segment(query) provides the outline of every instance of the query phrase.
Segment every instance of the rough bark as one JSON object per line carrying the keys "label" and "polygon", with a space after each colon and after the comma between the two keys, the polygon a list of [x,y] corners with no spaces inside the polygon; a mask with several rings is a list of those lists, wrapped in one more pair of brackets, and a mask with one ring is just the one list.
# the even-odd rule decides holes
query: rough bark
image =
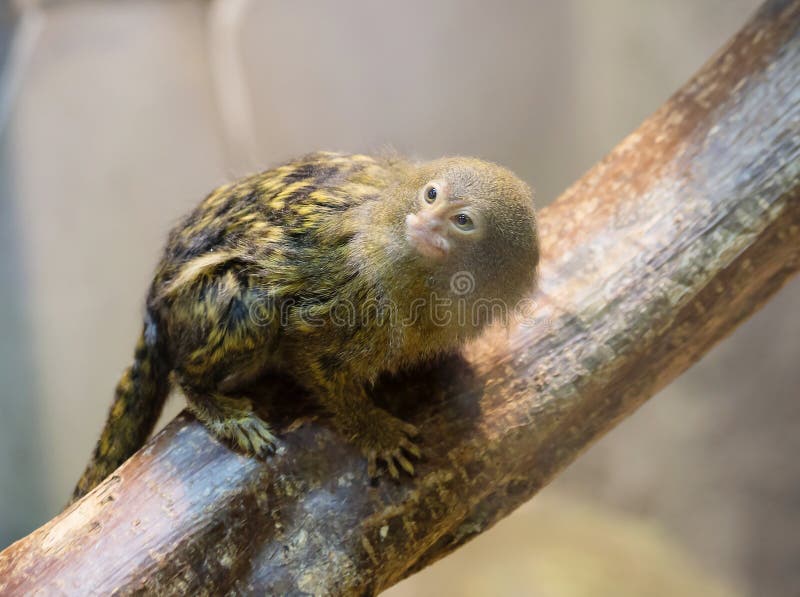
{"label": "rough bark", "polygon": [[63,513],[0,554],[0,593],[118,593],[210,594],[257,591],[272,594],[364,594],[378,592],[455,549],[527,500],[592,442],[692,364],[781,287],[800,266],[800,1],[768,1],[741,32],[662,108],[541,214],[543,260],[535,310],[511,334],[490,334],[460,356],[382,384],[376,393],[421,428],[425,456],[414,479],[367,481],[365,461],[319,417],[303,416],[296,388],[264,379],[257,390],[272,401],[296,404],[281,416],[281,449],[265,463],[241,456],[217,442],[187,414],[179,417],[97,489]]}

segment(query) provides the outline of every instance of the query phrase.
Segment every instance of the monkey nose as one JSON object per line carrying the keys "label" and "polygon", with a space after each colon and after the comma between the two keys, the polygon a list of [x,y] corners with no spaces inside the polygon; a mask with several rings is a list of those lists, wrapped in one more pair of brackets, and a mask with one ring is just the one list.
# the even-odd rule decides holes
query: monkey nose
{"label": "monkey nose", "polygon": [[434,233],[441,234],[445,231],[445,222],[441,217],[427,211],[421,211],[421,212],[409,214],[406,218],[406,222],[407,226],[412,226],[420,229],[424,229]]}
{"label": "monkey nose", "polygon": [[409,243],[417,252],[426,257],[439,260],[445,258],[449,252],[450,246],[444,234],[444,223],[440,218],[424,213],[418,214],[410,214],[406,216],[406,237]]}

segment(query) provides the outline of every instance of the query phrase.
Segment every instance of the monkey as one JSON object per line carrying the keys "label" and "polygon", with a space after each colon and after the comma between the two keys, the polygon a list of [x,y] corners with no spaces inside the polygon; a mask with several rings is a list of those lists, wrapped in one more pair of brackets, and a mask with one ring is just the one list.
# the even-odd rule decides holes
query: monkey
{"label": "monkey", "polygon": [[476,158],[448,157],[425,162],[394,155],[376,156],[319,151],[215,189],[171,231],[146,297],[144,322],[131,365],[119,380],[106,422],[89,463],[73,493],[73,501],[84,495],[140,448],[151,433],[171,388],[177,386],[186,397],[188,408],[213,435],[248,454],[263,458],[273,450],[277,439],[240,388],[271,370],[292,376],[332,417],[332,425],[363,453],[372,479],[383,466],[396,479],[402,470],[414,475],[413,459],[419,458],[418,429],[374,404],[367,392],[380,374],[395,372],[455,351],[493,322],[492,310],[478,308],[484,300],[511,306],[534,288],[539,258],[538,232],[531,188],[508,169]]}

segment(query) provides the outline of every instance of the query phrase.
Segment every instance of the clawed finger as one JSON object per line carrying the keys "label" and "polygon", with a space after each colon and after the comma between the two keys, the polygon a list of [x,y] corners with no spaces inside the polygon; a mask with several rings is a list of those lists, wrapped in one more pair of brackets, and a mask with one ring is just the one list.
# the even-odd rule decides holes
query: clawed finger
{"label": "clawed finger", "polygon": [[373,479],[377,477],[377,455],[374,450],[370,451],[367,457],[368,465],[368,476]]}
{"label": "clawed finger", "polygon": [[402,430],[406,434],[412,437],[419,435],[419,429],[415,426],[407,422],[403,422]]}
{"label": "clawed finger", "polygon": [[414,443],[409,440],[404,438],[400,441],[400,446],[408,452],[417,458],[421,458],[421,452],[419,448]]}
{"label": "clawed finger", "polygon": [[246,453],[252,454],[257,452],[253,446],[251,438],[247,435],[242,434],[234,438],[239,447]]}
{"label": "clawed finger", "polygon": [[387,467],[390,474],[395,479],[399,478],[399,471],[395,463],[393,455],[390,455],[383,458],[387,464]]}
{"label": "clawed finger", "polygon": [[394,457],[403,469],[409,474],[413,476],[415,471],[412,463],[404,456],[400,450],[397,450],[394,455]]}

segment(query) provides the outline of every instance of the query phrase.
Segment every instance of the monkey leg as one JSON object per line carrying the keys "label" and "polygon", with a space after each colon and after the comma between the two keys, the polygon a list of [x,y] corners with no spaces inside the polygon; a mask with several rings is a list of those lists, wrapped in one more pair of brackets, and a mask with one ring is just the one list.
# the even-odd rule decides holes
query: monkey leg
{"label": "monkey leg", "polygon": [[400,419],[373,404],[362,385],[346,381],[345,376],[339,373],[333,380],[324,380],[319,383],[317,393],[323,406],[333,415],[335,425],[346,438],[360,449],[367,459],[368,465],[368,474],[373,478],[377,476],[378,461],[383,461],[392,477],[399,478],[398,465],[410,475],[414,475],[414,466],[406,454],[419,458],[421,454],[420,450],[410,438],[417,435],[418,431],[415,426]]}
{"label": "monkey leg", "polygon": [[[241,395],[242,387],[262,372],[271,352],[271,343],[275,338],[278,321],[258,284],[239,272],[245,266],[234,261],[226,262],[213,261],[205,270],[189,262],[185,268],[190,273],[178,275],[179,280],[187,279],[167,296],[171,302],[165,313],[167,328],[173,339],[171,347],[175,379],[184,391],[191,411],[215,436],[237,446],[245,453],[263,456],[271,451],[276,440],[267,424],[254,411],[252,403]],[[207,256],[194,261],[207,261]]]}
{"label": "monkey leg", "polygon": [[276,440],[267,423],[256,414],[249,399],[232,397],[217,393],[199,391],[186,384],[181,384],[187,399],[190,411],[219,439],[233,443],[246,453],[264,457],[273,452]]}

